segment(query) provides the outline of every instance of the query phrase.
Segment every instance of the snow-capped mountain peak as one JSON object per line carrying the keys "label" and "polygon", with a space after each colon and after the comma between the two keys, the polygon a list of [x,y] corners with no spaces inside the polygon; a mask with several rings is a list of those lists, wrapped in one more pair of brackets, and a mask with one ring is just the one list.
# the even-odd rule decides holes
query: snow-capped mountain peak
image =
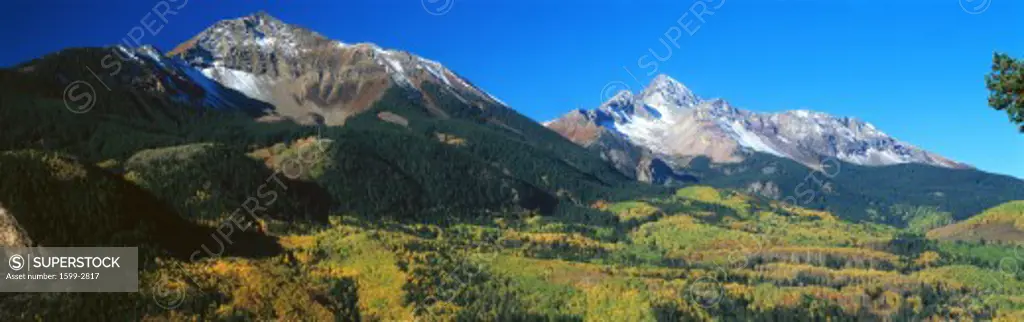
{"label": "snow-capped mountain peak", "polygon": [[[791,159],[813,167],[819,165],[823,158],[833,158],[860,165],[876,166],[909,163],[918,163],[951,168],[963,168],[968,166],[926,151],[887,135],[871,124],[855,118],[834,116],[805,109],[774,113],[758,113],[735,108],[723,99],[702,100],[681,83],[665,75],[658,75],[636,98],[621,92],[596,110],[605,114],[591,113],[594,125],[612,130],[607,132],[589,131],[602,135],[619,135],[631,142],[668,160],[703,155],[717,162],[735,162],[743,159],[746,151],[760,152]],[[577,115],[572,123],[555,121],[548,123],[549,127],[561,132],[571,130],[580,123]],[[572,139],[585,145],[598,138],[582,139],[577,135]]]}
{"label": "snow-capped mountain peak", "polygon": [[664,113],[669,110],[683,108],[689,108],[698,105],[702,100],[694,94],[691,90],[681,83],[665,74],[662,74],[655,77],[640,95],[642,101],[648,106]]}
{"label": "snow-capped mountain peak", "polygon": [[214,80],[253,98],[272,104],[287,117],[323,119],[330,124],[340,124],[348,117],[371,107],[390,87],[397,86],[422,97],[428,85],[439,88],[463,102],[475,106],[479,101],[505,106],[501,101],[439,63],[404,51],[385,49],[371,43],[349,44],[329,38],[304,28],[286,23],[264,12],[259,12],[248,16],[219,21],[167,54],[181,59]]}
{"label": "snow-capped mountain peak", "polygon": [[621,90],[601,106],[619,106],[628,104],[632,104],[634,99],[633,93],[627,90]]}

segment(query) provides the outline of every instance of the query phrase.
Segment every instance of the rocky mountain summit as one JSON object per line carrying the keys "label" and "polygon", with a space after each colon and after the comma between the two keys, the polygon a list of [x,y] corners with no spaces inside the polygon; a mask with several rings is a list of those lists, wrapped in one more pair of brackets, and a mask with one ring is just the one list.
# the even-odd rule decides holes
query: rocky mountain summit
{"label": "rocky mountain summit", "polygon": [[[870,124],[856,118],[832,116],[824,113],[800,110],[777,113],[760,113],[739,109],[720,99],[702,99],[682,84],[666,75],[659,75],[640,93],[622,91],[594,110],[577,110],[544,124],[576,143],[602,151],[604,157],[623,168],[638,163],[645,151],[680,167],[694,157],[703,156],[720,163],[733,163],[742,161],[750,152],[759,152],[790,159],[811,167],[818,167],[824,159],[832,158],[857,165],[878,166],[913,163],[949,168],[970,168],[965,164],[953,161],[891,137]],[[607,144],[623,140],[632,145],[622,144]]]}
{"label": "rocky mountain summit", "polygon": [[[245,17],[220,21],[169,52],[168,56],[178,59],[200,71],[204,76],[255,99],[274,105],[278,114],[284,117],[307,122],[324,122],[330,125],[342,124],[346,118],[366,110],[392,86],[398,86],[420,94],[427,83],[444,89],[466,103],[478,100],[504,105],[501,102],[437,62],[402,51],[385,49],[370,43],[351,44],[329,39],[317,33],[295,25],[288,24],[262,11]],[[440,116],[445,116],[441,109],[433,109]],[[436,106],[436,102],[426,102],[431,106]]]}

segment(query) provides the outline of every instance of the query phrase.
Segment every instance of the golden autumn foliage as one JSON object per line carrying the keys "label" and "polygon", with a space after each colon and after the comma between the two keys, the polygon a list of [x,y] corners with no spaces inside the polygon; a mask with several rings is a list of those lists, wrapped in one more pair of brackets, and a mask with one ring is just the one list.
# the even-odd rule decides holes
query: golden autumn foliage
{"label": "golden autumn foliage", "polygon": [[344,257],[339,260],[331,260],[320,262],[315,266],[330,272],[337,272],[344,276],[351,276],[357,281],[359,295],[359,305],[361,316],[368,319],[390,321],[412,319],[412,308],[405,303],[405,293],[402,288],[408,278],[406,274],[397,266],[398,258],[380,242],[363,233],[359,233],[342,238],[325,241],[325,247],[341,252]]}
{"label": "golden autumn foliage", "polygon": [[628,202],[622,202],[613,204],[607,207],[606,209],[614,214],[622,221],[630,221],[630,220],[642,222],[646,221],[659,214],[661,210],[645,202],[637,201],[630,201]]}
{"label": "golden autumn foliage", "polygon": [[581,307],[583,312],[586,312],[586,321],[656,321],[646,292],[630,286],[622,282],[614,282],[612,283],[603,283],[596,286],[586,288],[583,295],[575,305]]}
{"label": "golden autumn foliage", "polygon": [[[839,221],[826,212],[781,207],[768,203],[758,204],[744,197],[697,187],[680,193],[689,200],[675,200],[694,213],[664,214],[657,201],[635,201],[596,205],[619,219],[624,228],[617,239],[598,238],[593,232],[558,223],[554,218],[535,216],[504,217],[488,221],[438,226],[427,224],[378,223],[378,227],[401,227],[397,229],[366,228],[369,223],[349,220],[332,221],[332,227],[314,234],[280,236],[278,241],[290,255],[283,261],[304,267],[303,279],[327,285],[324,281],[352,280],[358,296],[354,303],[361,319],[442,321],[523,319],[542,317],[553,320],[616,321],[711,321],[726,316],[743,321],[769,316],[784,319],[940,320],[948,317],[1014,320],[1024,302],[1013,294],[1024,290],[1024,282],[1009,281],[998,272],[969,265],[949,265],[943,249],[930,249],[904,254],[882,247],[896,238],[898,229]],[[223,317],[264,310],[286,318],[297,313],[330,315],[317,306],[260,304],[271,294],[247,285],[265,285],[278,278],[256,263],[219,261],[195,266],[200,275],[221,280],[236,280],[229,301],[216,310]],[[698,209],[696,198],[725,205],[738,215],[725,217]]]}
{"label": "golden autumn foliage", "polygon": [[927,268],[932,266],[936,264],[941,258],[939,254],[933,251],[926,251],[921,253],[917,259],[915,259],[914,263],[920,266]]}
{"label": "golden autumn foliage", "polygon": [[332,216],[328,225],[273,236],[282,252],[262,258],[230,256],[187,262],[160,260],[155,271],[144,273],[147,297],[165,289],[183,290],[190,300],[182,308],[147,313],[149,320],[250,319],[265,317],[283,320],[451,321],[480,320],[681,321],[750,320],[917,320],[970,319],[1015,320],[1024,306],[1024,283],[996,269],[966,264],[941,244],[903,251],[891,247],[901,229],[838,221],[828,213],[756,202],[753,198],[703,187],[691,187],[668,199],[637,200],[595,205],[612,219],[608,225],[566,223],[557,218],[529,213],[472,221],[410,223],[352,216]]}
{"label": "golden autumn foliage", "polygon": [[927,234],[928,238],[946,240],[976,240],[997,241],[1019,243],[1024,241],[1024,201],[1012,201],[989,209],[978,215],[961,222],[930,230]]}

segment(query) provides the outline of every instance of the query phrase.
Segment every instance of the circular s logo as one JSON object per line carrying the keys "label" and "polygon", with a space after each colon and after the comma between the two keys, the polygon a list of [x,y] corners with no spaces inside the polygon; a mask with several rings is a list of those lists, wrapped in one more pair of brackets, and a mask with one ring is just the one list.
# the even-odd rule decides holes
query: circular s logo
{"label": "circular s logo", "polygon": [[629,85],[624,82],[620,81],[613,81],[608,83],[602,88],[601,93],[600,101],[599,102],[603,103],[608,101],[617,96],[621,91],[630,92],[632,91]]}
{"label": "circular s logo", "polygon": [[986,11],[992,5],[992,0],[960,0],[959,2],[962,9],[969,14],[980,14]]}
{"label": "circular s logo", "polygon": [[15,254],[9,258],[9,265],[12,270],[17,271],[21,270],[24,266],[24,259],[21,255],[17,254]]}
{"label": "circular s logo", "polygon": [[439,16],[447,14],[454,6],[456,0],[421,0],[424,9],[428,14]]}
{"label": "circular s logo", "polygon": [[93,86],[89,83],[84,81],[79,80],[71,83],[64,89],[63,95],[64,103],[67,109],[73,113],[79,114],[83,114],[88,112],[92,109],[96,102],[96,92]]}

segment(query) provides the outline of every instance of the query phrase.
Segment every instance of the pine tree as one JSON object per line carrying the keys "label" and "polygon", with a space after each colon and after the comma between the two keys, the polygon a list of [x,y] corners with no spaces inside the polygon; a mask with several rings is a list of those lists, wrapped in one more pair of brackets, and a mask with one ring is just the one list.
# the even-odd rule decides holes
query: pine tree
{"label": "pine tree", "polygon": [[1022,70],[1022,62],[1013,58],[1006,54],[996,53],[993,58],[992,71],[989,75],[986,75],[986,85],[990,92],[989,101],[989,105],[994,109],[1007,112],[1010,118],[1011,122],[1019,125],[1022,132],[1024,132],[1024,91],[1024,74]]}

